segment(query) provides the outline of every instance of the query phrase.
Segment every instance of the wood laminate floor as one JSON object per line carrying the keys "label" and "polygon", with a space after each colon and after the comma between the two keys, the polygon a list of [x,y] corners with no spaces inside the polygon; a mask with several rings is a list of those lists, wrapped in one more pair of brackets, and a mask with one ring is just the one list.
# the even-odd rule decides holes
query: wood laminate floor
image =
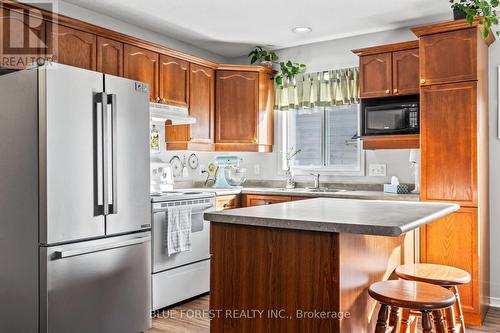
{"label": "wood laminate floor", "polygon": [[[154,315],[156,316],[153,320],[153,328],[145,333],[208,333],[210,322],[206,311],[209,309],[209,296],[207,295],[193,300],[170,309],[161,310]],[[500,333],[500,308],[491,308],[487,315],[486,319],[483,326],[479,328],[468,328],[466,333]]]}

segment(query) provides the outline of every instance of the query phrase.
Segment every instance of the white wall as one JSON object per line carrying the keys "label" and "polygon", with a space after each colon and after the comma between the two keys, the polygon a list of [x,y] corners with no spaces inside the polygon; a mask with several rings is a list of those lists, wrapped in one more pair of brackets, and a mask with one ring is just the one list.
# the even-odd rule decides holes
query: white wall
{"label": "white wall", "polygon": [[[221,56],[175,39],[150,31],[93,11],[59,0],[55,2],[54,12],[102,27],[129,35],[151,42],[155,43],[193,55],[217,62],[226,63],[227,59]],[[30,5],[36,5],[36,2],[29,2]]]}
{"label": "white wall", "polygon": [[498,89],[497,79],[498,81],[497,68],[500,64],[500,41],[498,40],[490,46],[489,55],[489,97],[490,119],[490,244],[491,266],[491,290],[492,304],[500,308],[500,212],[500,206],[498,203],[500,199],[500,141],[497,137],[498,132],[497,128]]}

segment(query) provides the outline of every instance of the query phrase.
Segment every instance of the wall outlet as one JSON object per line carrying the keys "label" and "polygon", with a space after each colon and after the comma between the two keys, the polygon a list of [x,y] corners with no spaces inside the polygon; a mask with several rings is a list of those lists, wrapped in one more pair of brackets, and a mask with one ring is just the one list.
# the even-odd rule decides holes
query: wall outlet
{"label": "wall outlet", "polygon": [[259,164],[255,164],[254,167],[254,173],[255,175],[259,175],[260,173],[260,166]]}
{"label": "wall outlet", "polygon": [[386,176],[386,171],[387,167],[386,164],[369,164],[369,176]]}

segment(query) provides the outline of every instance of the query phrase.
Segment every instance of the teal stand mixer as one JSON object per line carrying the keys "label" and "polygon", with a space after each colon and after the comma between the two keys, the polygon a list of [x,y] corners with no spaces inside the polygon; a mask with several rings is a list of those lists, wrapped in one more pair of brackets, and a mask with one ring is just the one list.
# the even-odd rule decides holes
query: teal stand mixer
{"label": "teal stand mixer", "polygon": [[215,157],[215,163],[217,167],[216,175],[216,179],[213,188],[241,188],[241,185],[245,182],[246,178],[246,169],[240,167],[240,163],[243,159],[239,157],[234,155],[223,155]]}

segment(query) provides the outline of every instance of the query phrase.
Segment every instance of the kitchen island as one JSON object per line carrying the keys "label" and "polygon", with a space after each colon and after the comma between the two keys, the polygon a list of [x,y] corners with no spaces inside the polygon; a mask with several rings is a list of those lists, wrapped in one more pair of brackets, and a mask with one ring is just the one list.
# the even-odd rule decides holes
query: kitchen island
{"label": "kitchen island", "polygon": [[404,245],[406,233],[458,210],[459,206],[452,204],[323,198],[206,213],[204,218],[211,221],[211,284],[210,307],[212,311],[211,332],[373,332],[376,321],[376,303],[368,297],[367,288],[371,283],[390,278],[396,266],[405,261]]}

